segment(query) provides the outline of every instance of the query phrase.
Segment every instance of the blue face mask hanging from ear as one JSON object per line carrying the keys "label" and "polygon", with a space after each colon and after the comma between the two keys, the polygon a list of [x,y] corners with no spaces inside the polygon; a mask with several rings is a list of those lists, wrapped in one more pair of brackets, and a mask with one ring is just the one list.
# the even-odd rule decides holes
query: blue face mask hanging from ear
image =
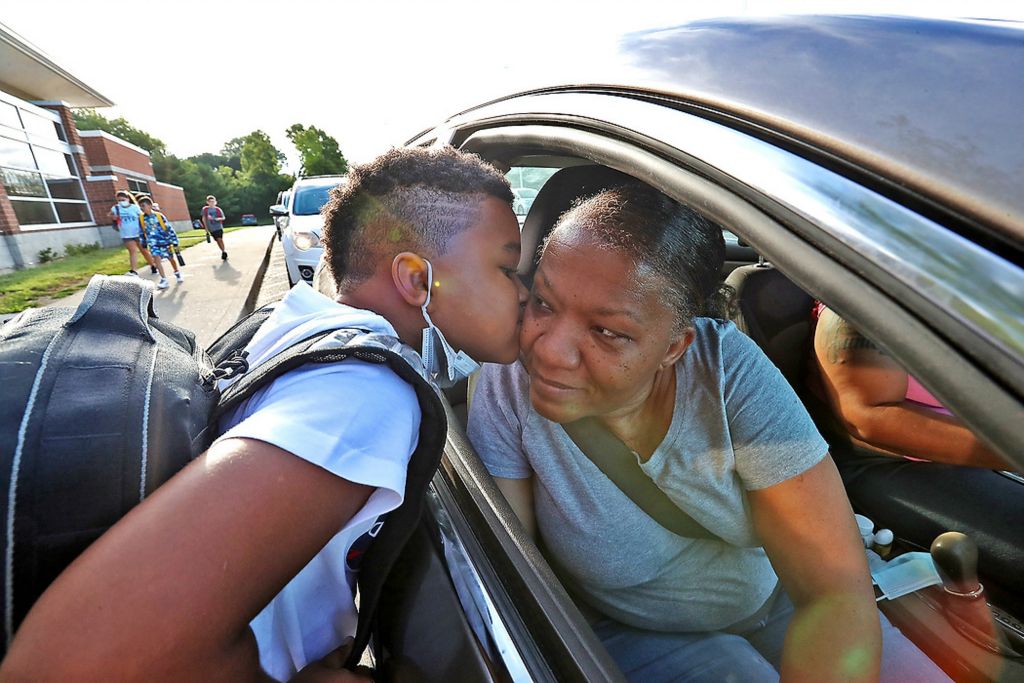
{"label": "blue face mask hanging from ear", "polygon": [[481,366],[463,351],[455,352],[442,333],[432,322],[427,312],[433,284],[432,269],[430,262],[426,261],[428,269],[428,283],[427,298],[421,309],[428,326],[422,332],[422,347],[421,354],[427,374],[440,388],[449,388],[468,377]]}

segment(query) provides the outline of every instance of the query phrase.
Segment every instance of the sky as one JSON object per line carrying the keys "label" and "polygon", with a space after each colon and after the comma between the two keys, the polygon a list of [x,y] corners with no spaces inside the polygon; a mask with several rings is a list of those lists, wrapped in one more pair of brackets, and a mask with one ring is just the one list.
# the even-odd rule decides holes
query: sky
{"label": "sky", "polygon": [[579,72],[598,73],[618,35],[632,31],[708,17],[808,13],[878,13],[922,16],[1024,19],[1024,4],[1016,0],[717,0],[522,1],[502,4],[490,1],[304,0],[276,1],[196,0],[117,2],[94,0],[38,0],[4,3],[0,20],[116,105],[100,111],[109,117],[124,116],[129,122],[166,142],[169,151],[181,157],[219,150],[225,141],[261,128],[289,158],[289,171],[298,170],[297,155],[283,131],[294,122],[318,126],[336,138],[349,161],[364,162],[467,107],[532,86],[568,82]]}

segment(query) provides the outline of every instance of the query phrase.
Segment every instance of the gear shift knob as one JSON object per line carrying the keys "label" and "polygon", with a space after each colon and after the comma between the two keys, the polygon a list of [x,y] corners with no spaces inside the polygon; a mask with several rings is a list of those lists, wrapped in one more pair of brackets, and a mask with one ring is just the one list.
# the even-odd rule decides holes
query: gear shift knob
{"label": "gear shift knob", "polygon": [[978,578],[977,570],[978,550],[976,543],[968,536],[959,532],[947,532],[938,536],[931,545],[930,552],[946,591],[955,596],[970,599],[979,597],[983,590]]}

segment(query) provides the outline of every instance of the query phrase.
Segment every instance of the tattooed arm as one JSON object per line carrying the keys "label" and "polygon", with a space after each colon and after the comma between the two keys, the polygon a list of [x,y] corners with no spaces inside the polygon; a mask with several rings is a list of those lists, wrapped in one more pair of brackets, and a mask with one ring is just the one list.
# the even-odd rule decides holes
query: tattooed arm
{"label": "tattooed arm", "polygon": [[826,307],[820,316],[814,338],[815,355],[828,400],[835,414],[855,441],[888,454],[906,455],[944,463],[1006,470],[1007,464],[979,440],[957,418],[933,411],[905,400],[908,383],[908,373],[882,349]]}

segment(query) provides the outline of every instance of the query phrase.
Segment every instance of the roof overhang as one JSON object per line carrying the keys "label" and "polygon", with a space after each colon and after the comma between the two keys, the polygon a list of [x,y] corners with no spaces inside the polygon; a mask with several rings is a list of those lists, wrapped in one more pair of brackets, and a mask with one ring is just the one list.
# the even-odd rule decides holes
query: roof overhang
{"label": "roof overhang", "polygon": [[6,26],[0,23],[0,89],[27,100],[62,101],[73,107],[100,107],[113,106],[113,102],[57,64],[40,50]]}

